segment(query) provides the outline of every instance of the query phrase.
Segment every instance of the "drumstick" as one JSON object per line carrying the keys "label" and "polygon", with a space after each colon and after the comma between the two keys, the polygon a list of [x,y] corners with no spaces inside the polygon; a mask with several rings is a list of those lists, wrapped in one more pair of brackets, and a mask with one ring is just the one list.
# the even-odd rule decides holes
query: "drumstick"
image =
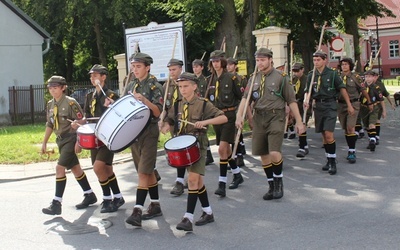
{"label": "drumstick", "polygon": [[86,120],[97,120],[101,118],[99,117],[89,117],[91,118],[86,118]]}
{"label": "drumstick", "polygon": [[82,125],[72,120],[68,119],[66,120],[69,121],[69,122],[77,124],[78,126],[82,126]]}
{"label": "drumstick", "polygon": [[[179,119],[179,121],[189,124],[194,126],[196,124],[191,122],[190,122],[186,120],[183,120]],[[206,127],[202,127],[202,129],[208,129]]]}
{"label": "drumstick", "polygon": [[96,79],[95,81],[96,85],[98,85],[104,96],[107,97],[107,96],[102,87],[100,84],[100,81]]}

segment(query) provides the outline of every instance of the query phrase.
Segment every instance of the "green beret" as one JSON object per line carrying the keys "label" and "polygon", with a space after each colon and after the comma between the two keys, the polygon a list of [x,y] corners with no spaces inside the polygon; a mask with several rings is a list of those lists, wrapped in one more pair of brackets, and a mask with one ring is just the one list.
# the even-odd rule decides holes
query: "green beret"
{"label": "green beret", "polygon": [[267,57],[272,58],[273,56],[273,52],[270,50],[266,48],[261,48],[257,50],[254,55],[256,57]]}
{"label": "green beret", "polygon": [[130,57],[130,62],[138,62],[146,64],[144,65],[149,65],[153,63],[153,59],[149,55],[144,53],[139,52],[134,54]]}
{"label": "green beret", "polygon": [[195,74],[186,72],[184,72],[178,77],[177,81],[179,82],[180,81],[191,81],[197,84],[199,83],[198,79]]}
{"label": "green beret", "polygon": [[233,64],[237,65],[238,64],[238,60],[234,58],[231,58],[231,57],[227,59],[227,63],[229,64]]}
{"label": "green beret", "polygon": [[194,61],[193,59],[192,65],[195,65],[204,66],[204,61],[200,59],[195,59]]}
{"label": "green beret", "polygon": [[47,82],[48,87],[54,87],[63,85],[67,85],[66,80],[64,77],[55,75],[55,76],[50,77]]}
{"label": "green beret", "polygon": [[299,70],[304,68],[304,64],[302,63],[297,63],[299,62],[295,63],[294,63],[292,67],[292,70]]}
{"label": "green beret", "polygon": [[377,75],[379,74],[375,71],[371,69],[371,70],[366,71],[364,74],[365,75],[379,76]]}
{"label": "green beret", "polygon": [[107,75],[108,73],[108,69],[105,67],[101,65],[97,64],[96,64],[89,70],[88,74],[94,73],[94,72]]}
{"label": "green beret", "polygon": [[210,61],[216,60],[220,60],[220,59],[225,57],[225,52],[221,50],[216,50],[212,52],[211,51],[210,57]]}
{"label": "green beret", "polygon": [[316,51],[313,55],[313,57],[319,57],[323,59],[326,59],[327,58],[327,54],[325,52],[321,51]]}
{"label": "green beret", "polygon": [[172,58],[169,62],[168,61],[167,67],[174,66],[183,66],[183,61],[181,60]]}

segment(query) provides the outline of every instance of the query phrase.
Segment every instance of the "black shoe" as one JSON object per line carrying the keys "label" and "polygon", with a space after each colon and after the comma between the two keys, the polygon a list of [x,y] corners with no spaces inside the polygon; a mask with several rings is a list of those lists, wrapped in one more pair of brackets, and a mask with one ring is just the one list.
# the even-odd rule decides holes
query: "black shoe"
{"label": "black shoe", "polygon": [[118,209],[114,204],[112,200],[103,200],[101,209],[100,213],[109,213],[117,211]]}
{"label": "black shoe", "polygon": [[179,224],[177,224],[176,229],[178,230],[189,231],[193,231],[193,226],[191,221],[187,218],[185,216]]}
{"label": "black shoe", "polygon": [[219,182],[219,186],[217,190],[216,189],[215,194],[221,196],[221,197],[225,197],[226,195],[226,183],[222,182]]}
{"label": "black shoe", "polygon": [[157,169],[154,169],[154,173],[157,181],[158,183],[161,179],[161,177],[158,172]]}
{"label": "black shoe", "polygon": [[60,202],[56,200],[52,200],[49,207],[41,209],[44,214],[53,215],[60,215],[61,213],[61,202]]}
{"label": "black shoe", "polygon": [[354,152],[348,152],[348,155],[346,159],[347,159],[349,163],[353,164],[356,163],[356,156]]}
{"label": "black shoe", "polygon": [[272,200],[273,198],[274,185],[273,181],[268,181],[269,186],[269,190],[268,191],[263,197],[264,200]]}
{"label": "black shoe", "polygon": [[238,167],[243,167],[245,166],[244,162],[243,155],[238,155],[236,159],[236,163]]}
{"label": "black shoe", "polygon": [[329,166],[328,173],[331,175],[335,175],[337,171],[336,166],[336,159],[334,158],[330,158],[329,161]]}
{"label": "black shoe", "polygon": [[376,146],[376,142],[374,140],[370,140],[368,147],[369,150],[370,148],[370,151],[375,151]]}
{"label": "black shoe", "polygon": [[125,202],[124,198],[122,197],[120,198],[114,198],[113,201],[114,206],[117,208],[121,207]]}
{"label": "black shoe", "polygon": [[322,168],[323,171],[328,171],[330,166],[329,163],[329,158],[326,163]]}
{"label": "black shoe", "polygon": [[287,133],[284,133],[284,139],[287,139],[288,135]]}
{"label": "black shoe", "polygon": [[376,140],[375,145],[379,145],[379,139],[377,137]]}
{"label": "black shoe", "polygon": [[87,208],[88,206],[93,204],[97,202],[97,200],[96,195],[92,192],[93,193],[84,194],[84,198],[82,202],[76,205],[76,208],[79,209]]}
{"label": "black shoe", "polygon": [[234,189],[238,188],[239,184],[243,183],[244,180],[241,174],[239,172],[238,174],[234,174],[234,178],[229,186],[229,189]]}
{"label": "black shoe", "polygon": [[288,139],[295,139],[296,138],[296,134],[295,133],[291,133],[288,137]]}
{"label": "black shoe", "polygon": [[207,150],[207,152],[206,163],[204,164],[208,165],[214,162],[214,160],[210,150]]}
{"label": "black shoe", "polygon": [[177,196],[179,196],[183,194],[184,192],[184,185],[181,183],[177,181],[176,181],[175,185],[171,191],[170,190],[170,194]]}
{"label": "black shoe", "polygon": [[160,205],[158,202],[151,202],[148,207],[146,211],[142,216],[142,220],[148,220],[155,217],[162,216],[162,213]]}
{"label": "black shoe", "polygon": [[365,133],[364,132],[360,132],[358,138],[358,139],[362,139],[365,135]]}
{"label": "black shoe", "polygon": [[283,186],[282,177],[274,177],[273,184],[274,184],[273,197],[275,199],[279,199],[283,197],[284,192],[283,190]]}
{"label": "black shoe", "polygon": [[300,158],[304,158],[306,154],[306,153],[305,149],[298,149],[298,151],[296,155],[296,157]]}
{"label": "black shoe", "polygon": [[196,227],[197,226],[201,226],[215,221],[214,220],[213,214],[210,214],[210,215],[205,212],[203,212],[203,213],[199,220],[195,222]]}
{"label": "black shoe", "polygon": [[136,207],[133,210],[132,214],[126,219],[126,223],[131,224],[129,225],[141,227],[142,215],[142,210],[140,208]]}

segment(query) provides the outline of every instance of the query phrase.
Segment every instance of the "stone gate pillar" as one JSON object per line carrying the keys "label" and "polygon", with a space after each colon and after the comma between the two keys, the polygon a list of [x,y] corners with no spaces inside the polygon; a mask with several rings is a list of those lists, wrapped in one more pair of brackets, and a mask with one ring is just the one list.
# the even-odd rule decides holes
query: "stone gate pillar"
{"label": "stone gate pillar", "polygon": [[288,47],[287,49],[288,41],[288,35],[292,30],[274,26],[270,26],[265,28],[252,31],[253,34],[256,38],[256,45],[257,49],[263,47],[267,47],[272,50],[273,54],[274,68],[285,64],[286,61],[288,61]]}

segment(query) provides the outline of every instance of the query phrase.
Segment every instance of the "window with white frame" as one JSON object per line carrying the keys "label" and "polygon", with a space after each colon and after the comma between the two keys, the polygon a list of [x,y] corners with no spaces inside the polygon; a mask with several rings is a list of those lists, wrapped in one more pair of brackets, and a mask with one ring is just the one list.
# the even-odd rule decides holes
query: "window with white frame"
{"label": "window with white frame", "polygon": [[391,68],[390,71],[390,75],[396,76],[394,75],[400,75],[400,68]]}
{"label": "window with white frame", "polygon": [[389,57],[392,58],[396,58],[400,56],[399,51],[399,40],[390,40],[389,43]]}
{"label": "window with white frame", "polygon": [[371,44],[371,47],[372,57],[375,58],[378,51],[378,46],[377,42],[375,42]]}

